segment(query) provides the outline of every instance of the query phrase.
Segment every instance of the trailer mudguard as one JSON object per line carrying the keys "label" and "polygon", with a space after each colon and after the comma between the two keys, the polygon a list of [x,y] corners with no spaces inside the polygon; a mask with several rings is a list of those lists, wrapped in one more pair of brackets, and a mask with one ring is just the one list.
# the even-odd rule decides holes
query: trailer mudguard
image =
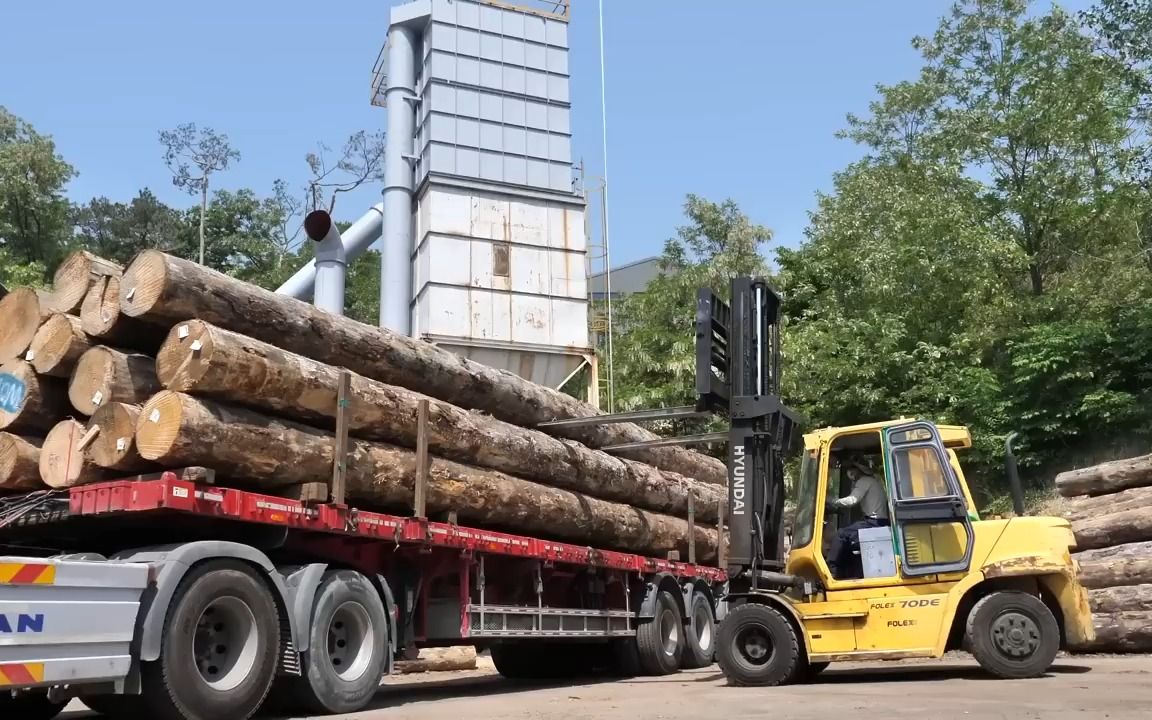
{"label": "trailer mudguard", "polygon": [[[155,546],[123,551],[111,557],[111,560],[152,564],[160,568],[151,591],[144,594],[138,629],[140,640],[140,660],[147,662],[158,660],[161,652],[163,628],[171,601],[180,582],[191,567],[207,560],[235,559],[262,569],[275,590],[274,597],[279,607],[287,611],[291,606],[283,578],[266,555],[253,547],[239,543],[223,541],[199,541],[181,544]],[[293,612],[286,612],[294,645],[299,649],[302,633]]]}
{"label": "trailer mudguard", "polygon": [[685,596],[685,592],[677,578],[670,574],[661,572],[647,578],[644,597],[639,606],[637,613],[637,619],[650,619],[655,617],[656,598],[660,591],[669,591],[677,601],[682,619],[687,620],[687,606]]}
{"label": "trailer mudguard", "polygon": [[295,627],[301,629],[295,644],[297,652],[304,653],[309,650],[311,633],[307,631],[311,623],[311,615],[315,600],[316,592],[329,565],[322,563],[315,563],[300,567],[282,567],[277,570],[285,579],[286,591],[289,602],[287,606]]}

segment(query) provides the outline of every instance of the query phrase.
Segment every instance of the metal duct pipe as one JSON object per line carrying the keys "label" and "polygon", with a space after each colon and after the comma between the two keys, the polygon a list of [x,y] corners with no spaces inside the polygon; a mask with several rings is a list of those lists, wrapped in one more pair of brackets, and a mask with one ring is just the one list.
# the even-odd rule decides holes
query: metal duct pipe
{"label": "metal duct pipe", "polygon": [[[366,251],[380,237],[382,230],[383,203],[378,203],[371,208],[345,231],[340,235],[346,263],[354,261]],[[313,295],[317,276],[316,259],[311,260],[276,290],[277,294],[284,294],[299,299],[310,299]]]}
{"label": "metal duct pipe", "polygon": [[346,254],[339,230],[327,211],[317,210],[308,214],[304,220],[304,229],[307,236],[317,244],[315,251],[315,282],[314,303],[316,307],[337,315],[344,315],[346,272]]}
{"label": "metal duct pipe", "polygon": [[391,26],[388,36],[388,70],[384,100],[387,111],[387,124],[383,197],[384,219],[381,255],[380,326],[405,335],[411,335],[412,269],[411,265],[412,239],[413,172],[411,163],[415,132],[417,36],[413,28],[399,24]]}

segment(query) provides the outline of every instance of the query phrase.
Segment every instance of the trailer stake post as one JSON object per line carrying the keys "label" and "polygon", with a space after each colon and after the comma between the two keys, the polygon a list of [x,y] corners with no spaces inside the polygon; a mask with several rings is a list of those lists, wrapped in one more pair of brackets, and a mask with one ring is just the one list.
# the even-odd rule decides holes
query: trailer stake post
{"label": "trailer stake post", "polygon": [[333,459],[333,472],[331,492],[332,501],[338,505],[344,505],[346,500],[346,479],[348,448],[348,407],[350,402],[351,388],[351,376],[348,370],[341,368],[339,377],[336,424],[335,445]]}
{"label": "trailer stake post", "polygon": [[419,518],[427,518],[426,504],[427,496],[427,486],[429,467],[428,444],[428,432],[427,427],[429,408],[429,403],[427,399],[421,399],[418,404],[417,413],[417,439],[415,477],[415,491],[414,506],[415,516]]}

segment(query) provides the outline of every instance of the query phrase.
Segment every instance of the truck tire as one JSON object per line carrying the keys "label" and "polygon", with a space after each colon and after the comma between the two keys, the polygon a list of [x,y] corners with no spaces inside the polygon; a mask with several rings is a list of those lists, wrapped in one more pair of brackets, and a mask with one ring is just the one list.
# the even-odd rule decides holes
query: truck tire
{"label": "truck tire", "polygon": [[771,606],[755,603],[747,603],[731,609],[720,625],[717,640],[717,662],[730,684],[740,686],[772,686],[790,683],[797,678],[802,659],[799,639],[793,626],[779,610]]}
{"label": "truck tire", "polygon": [[124,695],[104,694],[106,695],[80,696],[81,701],[91,710],[102,716],[110,718],[121,718],[127,719],[141,716],[142,708],[139,695]]}
{"label": "truck tire", "polygon": [[346,570],[335,570],[326,573],[317,591],[309,627],[310,639],[309,650],[303,660],[302,676],[291,679],[297,698],[309,711],[320,714],[344,714],[357,712],[367,705],[378,691],[386,665],[388,648],[388,627],[386,611],[375,586],[362,573]]}
{"label": "truck tire", "polygon": [[704,593],[692,592],[689,610],[689,619],[685,629],[685,637],[686,641],[681,666],[687,669],[705,668],[714,662],[716,630],[715,614],[709,598]]}
{"label": "truck tire", "polygon": [[1059,624],[1049,608],[1037,597],[1021,591],[1000,591],[986,596],[975,603],[967,618],[966,634],[971,653],[984,670],[1000,678],[1021,679],[1041,676],[1050,668],[1058,653],[1061,642]]}
{"label": "truck tire", "polygon": [[205,563],[190,570],[180,583],[168,608],[163,632],[164,642],[159,659],[142,666],[142,700],[147,716],[161,720],[246,720],[258,710],[271,687],[277,667],[280,647],[280,625],[277,606],[269,589],[246,564],[236,561],[219,560]]}
{"label": "truck tire", "polygon": [[619,677],[631,678],[641,675],[643,670],[640,660],[639,650],[635,636],[622,639],[611,641],[610,645],[611,659],[611,673]]}
{"label": "truck tire", "polygon": [[46,693],[25,693],[14,697],[7,691],[0,691],[0,716],[6,720],[51,720],[59,715],[63,710],[67,703],[50,701]]}
{"label": "truck tire", "polygon": [[541,679],[548,677],[548,664],[542,648],[543,643],[523,642],[512,642],[510,643],[497,643],[491,647],[491,657],[496,670],[505,678],[514,680]]}
{"label": "truck tire", "polygon": [[684,627],[678,605],[673,595],[667,591],[659,591],[656,597],[654,618],[639,625],[636,632],[636,640],[641,666],[646,674],[656,676],[668,675],[679,670],[684,647]]}

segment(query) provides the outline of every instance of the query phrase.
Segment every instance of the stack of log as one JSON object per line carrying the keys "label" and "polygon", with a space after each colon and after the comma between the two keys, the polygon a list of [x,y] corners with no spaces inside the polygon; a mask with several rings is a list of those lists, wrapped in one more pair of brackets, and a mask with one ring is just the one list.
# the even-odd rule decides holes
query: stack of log
{"label": "stack of log", "polygon": [[[635,424],[538,427],[549,420],[593,416],[600,411],[579,400],[414,339],[330,313],[164,253],[145,250],[123,269],[82,252],[68,258],[48,295],[17,291],[11,314],[0,308],[0,352],[19,357],[0,369],[0,428],[18,448],[10,452],[0,442],[0,471],[10,454],[21,469],[0,487],[27,488],[27,459],[39,448],[40,479],[58,488],[128,472],[191,466],[213,467],[219,482],[307,500],[328,500],[334,478],[342,485],[347,501],[361,506],[412,513],[419,484],[426,514],[486,527],[647,554],[689,553],[689,536],[699,562],[715,559],[719,534],[716,528],[726,480],[725,466],[714,458],[680,447],[653,447],[613,455],[596,448],[656,437]],[[4,400],[5,382],[24,389],[19,407],[10,412]],[[84,292],[72,289],[82,269]]]}
{"label": "stack of log", "polygon": [[1152,652],[1152,454],[1060,473],[1056,480],[1058,492],[1067,499],[1063,515],[1071,521],[1077,542],[1077,551],[1074,556],[1079,564],[1081,582],[1088,588],[1097,637],[1095,642],[1079,650],[1102,652]]}

